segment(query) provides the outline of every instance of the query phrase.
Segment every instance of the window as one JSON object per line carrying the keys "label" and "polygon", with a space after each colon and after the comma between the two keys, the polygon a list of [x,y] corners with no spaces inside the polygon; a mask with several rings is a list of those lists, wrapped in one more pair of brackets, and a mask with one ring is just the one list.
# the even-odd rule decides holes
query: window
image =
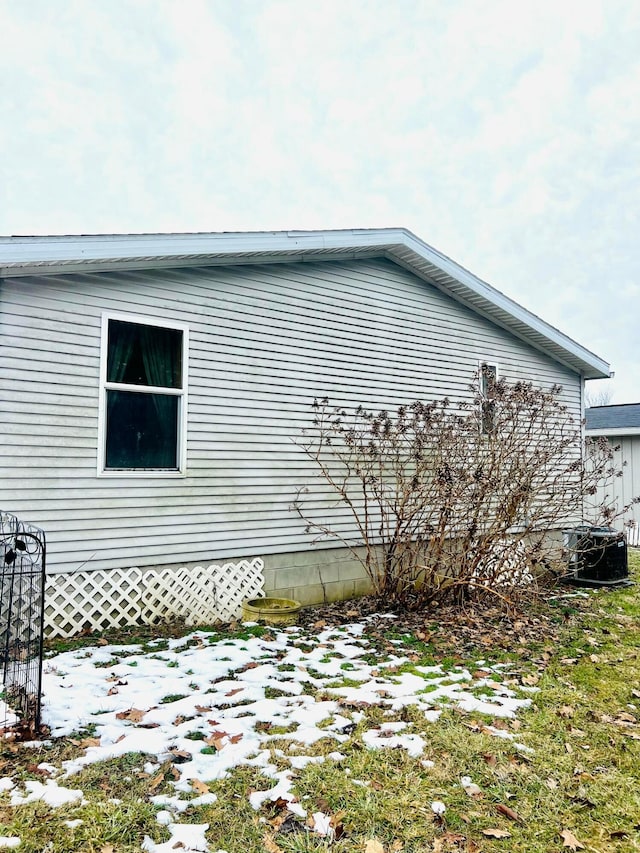
{"label": "window", "polygon": [[495,431],[496,424],[496,413],[495,386],[498,379],[498,369],[496,364],[491,364],[483,361],[480,366],[481,421],[481,430],[483,434],[489,434]]}
{"label": "window", "polygon": [[186,404],[186,368],[188,333],[186,327],[134,317],[104,316],[103,321],[102,356],[101,439],[99,472],[158,472],[179,474],[183,471]]}

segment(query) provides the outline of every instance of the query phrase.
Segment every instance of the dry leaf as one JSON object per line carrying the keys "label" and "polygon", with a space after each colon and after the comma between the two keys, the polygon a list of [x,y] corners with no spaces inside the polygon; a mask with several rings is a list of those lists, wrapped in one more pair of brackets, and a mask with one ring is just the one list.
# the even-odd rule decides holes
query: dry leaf
{"label": "dry leaf", "polygon": [[626,712],[619,712],[616,717],[616,721],[626,722],[635,724],[637,722],[636,718],[632,715]]}
{"label": "dry leaf", "polygon": [[146,713],[147,712],[139,709],[132,708],[125,711],[116,713],[116,719],[123,720],[127,720],[136,723],[140,722],[143,718]]}
{"label": "dry leaf", "polygon": [[574,708],[570,706],[565,705],[561,706],[557,713],[561,717],[565,718],[569,718],[573,717],[574,713],[575,713]]}
{"label": "dry leaf", "polygon": [[530,675],[526,675],[521,678],[521,682],[526,685],[532,686],[537,684],[539,681],[539,676],[533,674]]}
{"label": "dry leaf", "polygon": [[384,853],[384,847],[376,837],[367,840],[365,844],[364,853]]}
{"label": "dry leaf", "polygon": [[267,853],[283,853],[282,848],[279,847],[268,833],[265,833],[263,839],[263,844],[264,848]]}
{"label": "dry leaf", "polygon": [[590,661],[594,663],[599,663],[600,661],[600,656],[599,656],[595,654],[591,654],[589,657]]}
{"label": "dry leaf", "polygon": [[80,746],[86,748],[92,747],[96,747],[100,746],[101,742],[100,738],[89,737],[84,739],[80,742]]}
{"label": "dry leaf", "polygon": [[149,785],[149,790],[154,790],[161,785],[164,780],[165,776],[164,775],[164,771],[160,771],[151,781]]}
{"label": "dry leaf", "polygon": [[482,834],[488,837],[499,839],[512,837],[508,831],[497,828],[491,828],[489,829],[483,829]]}
{"label": "dry leaf", "polygon": [[513,810],[509,807],[503,804],[496,804],[497,811],[512,820],[519,823],[524,823],[523,819]]}
{"label": "dry leaf", "polygon": [[108,645],[108,641],[104,638],[99,638],[97,641],[97,645],[101,646],[105,646]]}
{"label": "dry leaf", "polygon": [[398,839],[394,840],[394,841],[389,849],[389,853],[400,853],[404,848],[403,842]]}
{"label": "dry leaf", "polygon": [[567,847],[573,851],[580,849],[584,849],[584,845],[580,842],[570,830],[566,829],[559,834],[563,840],[563,847]]}
{"label": "dry leaf", "polygon": [[36,764],[27,764],[27,771],[34,774],[41,775],[47,777],[51,776],[51,771],[45,768],[40,767]]}
{"label": "dry leaf", "polygon": [[343,821],[347,811],[341,810],[330,816],[330,826],[333,831],[333,840],[339,840],[344,834]]}
{"label": "dry leaf", "polygon": [[205,783],[195,777],[189,780],[192,788],[199,794],[206,794],[210,792],[210,788]]}
{"label": "dry leaf", "polygon": [[114,848],[111,844],[107,844],[100,848],[100,853],[114,853]]}
{"label": "dry leaf", "polygon": [[547,787],[551,790],[556,790],[558,786],[558,782],[554,779],[550,777],[546,781],[546,783]]}
{"label": "dry leaf", "polygon": [[171,761],[178,763],[183,763],[192,759],[192,754],[186,750],[182,750],[174,748],[170,748],[168,752]]}
{"label": "dry leaf", "polygon": [[199,713],[207,713],[211,711],[212,710],[212,706],[205,706],[197,704],[195,706],[195,710]]}
{"label": "dry leaf", "polygon": [[456,845],[466,841],[466,837],[462,834],[451,832],[447,832],[442,836],[442,840],[447,844],[454,844]]}
{"label": "dry leaf", "polygon": [[205,743],[209,746],[213,747],[220,752],[226,744],[221,743],[225,737],[229,737],[226,732],[213,732],[209,737],[205,738]]}
{"label": "dry leaf", "polygon": [[243,690],[244,688],[240,687],[231,690],[225,694],[225,697],[231,697],[237,694]]}

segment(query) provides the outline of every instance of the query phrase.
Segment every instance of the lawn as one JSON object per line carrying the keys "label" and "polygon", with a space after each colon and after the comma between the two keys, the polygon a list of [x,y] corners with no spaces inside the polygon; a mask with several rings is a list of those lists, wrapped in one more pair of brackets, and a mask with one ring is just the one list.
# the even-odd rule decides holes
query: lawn
{"label": "lawn", "polygon": [[[225,631],[199,630],[180,637],[129,636],[88,638],[50,648],[45,661],[44,716],[51,735],[38,744],[5,743],[0,764],[0,849],[15,846],[21,851],[94,851],[98,853],[188,851],[243,853],[335,850],[368,853],[447,851],[635,851],[640,849],[640,683],[638,663],[639,594],[636,586],[620,590],[577,593],[561,588],[556,596],[508,618],[496,612],[433,610],[419,618],[377,616],[351,604],[307,613],[298,627],[279,631],[241,624]],[[632,576],[640,577],[640,553],[631,556]]]}

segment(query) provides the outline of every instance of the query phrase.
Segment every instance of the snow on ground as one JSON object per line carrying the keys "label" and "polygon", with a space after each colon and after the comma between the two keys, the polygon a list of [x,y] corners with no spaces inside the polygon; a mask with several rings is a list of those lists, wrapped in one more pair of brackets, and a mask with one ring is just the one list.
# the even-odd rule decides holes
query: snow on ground
{"label": "snow on ground", "polygon": [[[306,635],[296,626],[240,639],[228,639],[198,631],[144,653],[140,647],[104,645],[59,654],[46,660],[43,678],[43,722],[50,727],[52,737],[68,736],[93,725],[92,743],[79,758],[62,763],[63,778],[68,779],[90,764],[133,752],[143,752],[154,758],[144,768],[151,774],[164,761],[173,760],[178,774],[174,796],[159,795],[151,799],[161,809],[157,819],[171,831],[171,840],[160,845],[146,839],[145,850],[162,853],[180,843],[182,851],[206,851],[205,825],[187,827],[177,821],[186,808],[216,801],[212,793],[194,797],[193,780],[209,781],[223,778],[240,764],[257,766],[272,786],[250,794],[251,805],[258,810],[265,801],[283,799],[294,814],[308,817],[293,790],[293,773],[310,762],[339,761],[345,757],[337,750],[324,757],[304,754],[305,748],[327,737],[337,746],[348,740],[370,705],[381,706],[389,716],[411,705],[424,715],[425,730],[437,721],[443,707],[451,704],[469,712],[508,718],[531,703],[501,683],[501,666],[484,668],[482,677],[474,678],[465,667],[446,672],[440,666],[411,666],[399,641],[396,655],[378,655],[364,633],[364,622]],[[370,749],[401,748],[417,759],[424,753],[426,732],[410,733],[405,723],[391,721],[364,731],[361,739]],[[52,778],[45,782],[26,782],[24,795],[14,787],[10,793],[12,805],[41,798],[53,806],[82,799],[82,791],[66,787]],[[290,769],[281,770],[272,762],[274,754],[290,763]],[[322,834],[324,822],[314,815],[315,829]],[[503,737],[509,733],[486,727]]]}
{"label": "snow on ground", "polygon": [[58,785],[54,780],[48,779],[44,784],[36,780],[29,780],[25,781],[24,786],[27,793],[23,796],[18,792],[14,790],[11,796],[10,804],[14,806],[32,802],[40,799],[53,808],[83,800],[83,792],[78,789],[71,789]]}

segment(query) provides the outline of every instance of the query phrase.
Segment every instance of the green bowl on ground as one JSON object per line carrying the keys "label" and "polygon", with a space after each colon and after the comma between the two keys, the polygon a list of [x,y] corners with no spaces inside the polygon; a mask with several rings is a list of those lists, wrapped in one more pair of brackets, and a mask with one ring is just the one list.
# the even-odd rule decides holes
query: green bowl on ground
{"label": "green bowl on ground", "polygon": [[300,602],[283,598],[254,598],[242,603],[242,615],[243,621],[263,622],[270,625],[287,626],[295,624],[301,607]]}

